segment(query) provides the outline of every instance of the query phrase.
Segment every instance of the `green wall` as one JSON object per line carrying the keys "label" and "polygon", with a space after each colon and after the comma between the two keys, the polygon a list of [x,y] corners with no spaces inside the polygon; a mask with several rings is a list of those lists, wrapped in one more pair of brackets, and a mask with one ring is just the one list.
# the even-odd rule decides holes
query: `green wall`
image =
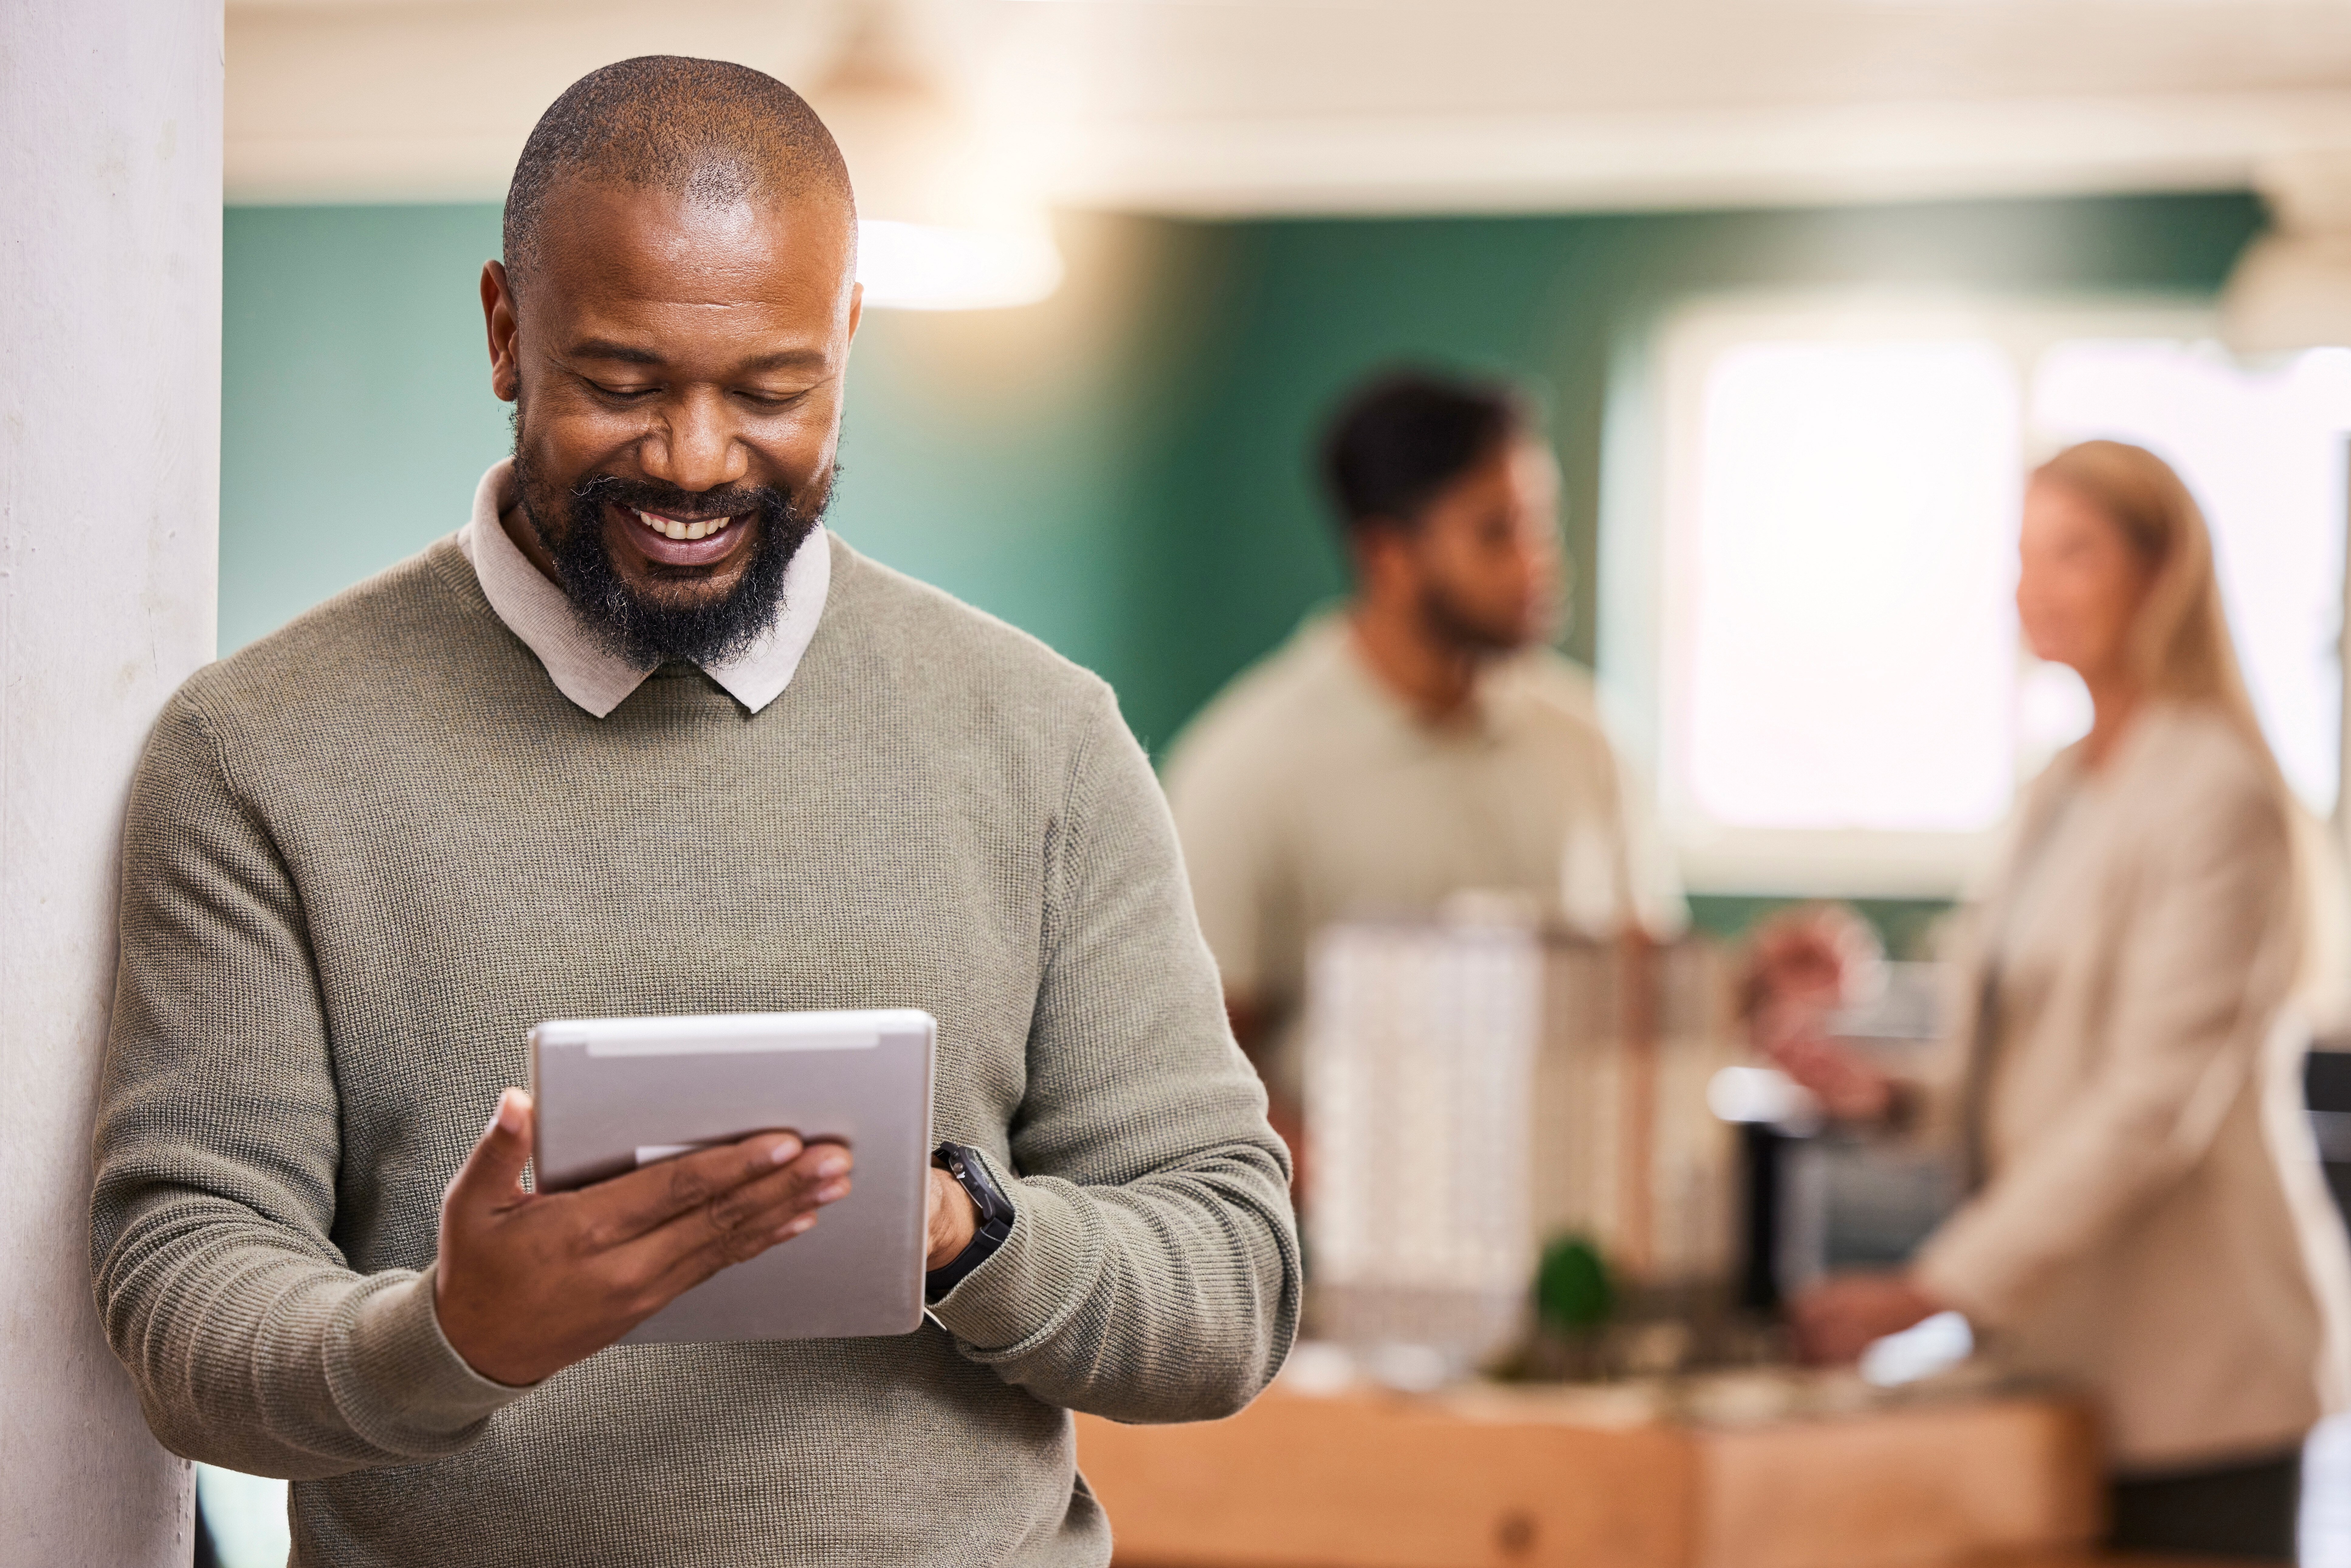
{"label": "green wall", "polygon": [[493,207],[229,208],[225,224],[220,649],[231,652],[308,607],[461,526],[480,473],[509,447],[504,406],[490,395],[475,283],[484,259],[497,253],[498,215]]}
{"label": "green wall", "polygon": [[[1588,661],[1594,646],[1599,464],[1611,386],[1637,372],[1642,340],[1661,311],[1697,292],[1776,286],[1954,285],[2011,292],[2197,291],[2215,288],[2260,218],[2252,197],[2231,193],[1803,210],[1521,218],[1186,223],[1097,216],[1063,223],[1071,278],[1050,302],[1018,310],[956,315],[876,312],[856,349],[835,525],[859,547],[1022,625],[1113,681],[1138,731],[1159,746],[1217,686],[1343,582],[1311,480],[1307,451],[1324,410],[1363,371],[1400,357],[1427,357],[1520,372],[1544,390],[1565,465],[1577,597],[1568,651]],[[507,445],[505,408],[489,396],[475,291],[479,265],[496,247],[496,210],[471,207],[233,209],[227,215],[221,642],[231,649],[461,523],[476,477]]]}

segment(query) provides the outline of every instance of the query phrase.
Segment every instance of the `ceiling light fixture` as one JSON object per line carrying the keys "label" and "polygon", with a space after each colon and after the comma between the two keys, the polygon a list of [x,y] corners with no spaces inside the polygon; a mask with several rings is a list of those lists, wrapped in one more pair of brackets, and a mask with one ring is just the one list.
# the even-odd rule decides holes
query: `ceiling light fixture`
{"label": "ceiling light fixture", "polygon": [[1045,211],[982,122],[924,58],[904,5],[867,0],[852,16],[846,43],[831,75],[808,96],[843,149],[860,211],[859,275],[866,304],[874,308],[942,310],[1002,308],[1032,303],[1051,295],[1061,280],[1064,267]]}
{"label": "ceiling light fixture", "polygon": [[2351,152],[2310,152],[2274,161],[2259,171],[2256,182],[2271,210],[2273,227],[2252,241],[2234,267],[2221,298],[2221,334],[2229,348],[2243,357],[2268,357],[2317,348],[2351,346]]}

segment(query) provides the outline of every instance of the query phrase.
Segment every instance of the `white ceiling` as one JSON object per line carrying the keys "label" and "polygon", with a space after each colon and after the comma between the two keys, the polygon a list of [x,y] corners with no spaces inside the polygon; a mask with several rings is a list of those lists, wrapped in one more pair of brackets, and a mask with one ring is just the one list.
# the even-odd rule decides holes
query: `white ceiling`
{"label": "white ceiling", "polygon": [[[2351,0],[898,0],[936,72],[951,79],[1046,194],[1063,204],[1187,214],[1518,211],[2247,185],[2267,162],[2303,151],[2351,149]],[[851,0],[280,0],[227,8],[227,179],[232,201],[497,199],[522,141],[544,104],[585,69],[633,53],[671,52],[735,57],[809,87],[831,69],[855,20]]]}

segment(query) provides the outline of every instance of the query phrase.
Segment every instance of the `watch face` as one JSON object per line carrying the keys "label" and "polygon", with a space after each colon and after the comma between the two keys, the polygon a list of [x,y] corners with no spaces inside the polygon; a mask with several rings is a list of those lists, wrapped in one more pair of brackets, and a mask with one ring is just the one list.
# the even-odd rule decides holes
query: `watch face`
{"label": "watch face", "polygon": [[984,1163],[972,1155],[974,1152],[959,1145],[945,1144],[939,1151],[949,1172],[973,1198],[983,1222],[1009,1218],[1013,1213],[1012,1207],[992,1178]]}

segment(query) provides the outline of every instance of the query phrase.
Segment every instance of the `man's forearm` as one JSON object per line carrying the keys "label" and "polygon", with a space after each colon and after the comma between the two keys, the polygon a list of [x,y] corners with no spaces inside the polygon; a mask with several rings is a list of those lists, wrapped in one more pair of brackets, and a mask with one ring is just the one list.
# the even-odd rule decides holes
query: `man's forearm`
{"label": "man's forearm", "polygon": [[1121,1186],[1082,1186],[1049,1177],[1001,1182],[1019,1214],[1005,1247],[933,1309],[967,1354],[1050,1403],[1135,1423],[1209,1419],[1238,1411],[1271,1379],[1296,1333],[1301,1284],[1299,1255],[1287,1197],[1287,1164],[1276,1148],[1252,1143],[1219,1148]]}
{"label": "man's forearm", "polygon": [[1027,1093],[1003,1143],[984,1149],[1017,1214],[1008,1240],[934,1308],[970,1356],[1048,1402],[1131,1421],[1201,1420],[1239,1409],[1276,1371],[1296,1329],[1301,1283],[1285,1146],[1267,1127],[1264,1087],[1229,1041],[1217,971],[1193,915],[1173,827],[1148,762],[1102,688],[1092,742],[1073,761],[1064,828],[1052,840],[1044,959],[1027,1051]]}
{"label": "man's forearm", "polygon": [[522,1395],[474,1375],[440,1333],[433,1311],[432,1274],[400,1270],[363,1277],[271,1239],[266,1220],[217,1200],[183,1198],[154,1203],[125,1227],[99,1267],[97,1283],[109,1339],[132,1376],[152,1429],[175,1453],[259,1475],[308,1479],[435,1458],[467,1447],[491,1413]]}

